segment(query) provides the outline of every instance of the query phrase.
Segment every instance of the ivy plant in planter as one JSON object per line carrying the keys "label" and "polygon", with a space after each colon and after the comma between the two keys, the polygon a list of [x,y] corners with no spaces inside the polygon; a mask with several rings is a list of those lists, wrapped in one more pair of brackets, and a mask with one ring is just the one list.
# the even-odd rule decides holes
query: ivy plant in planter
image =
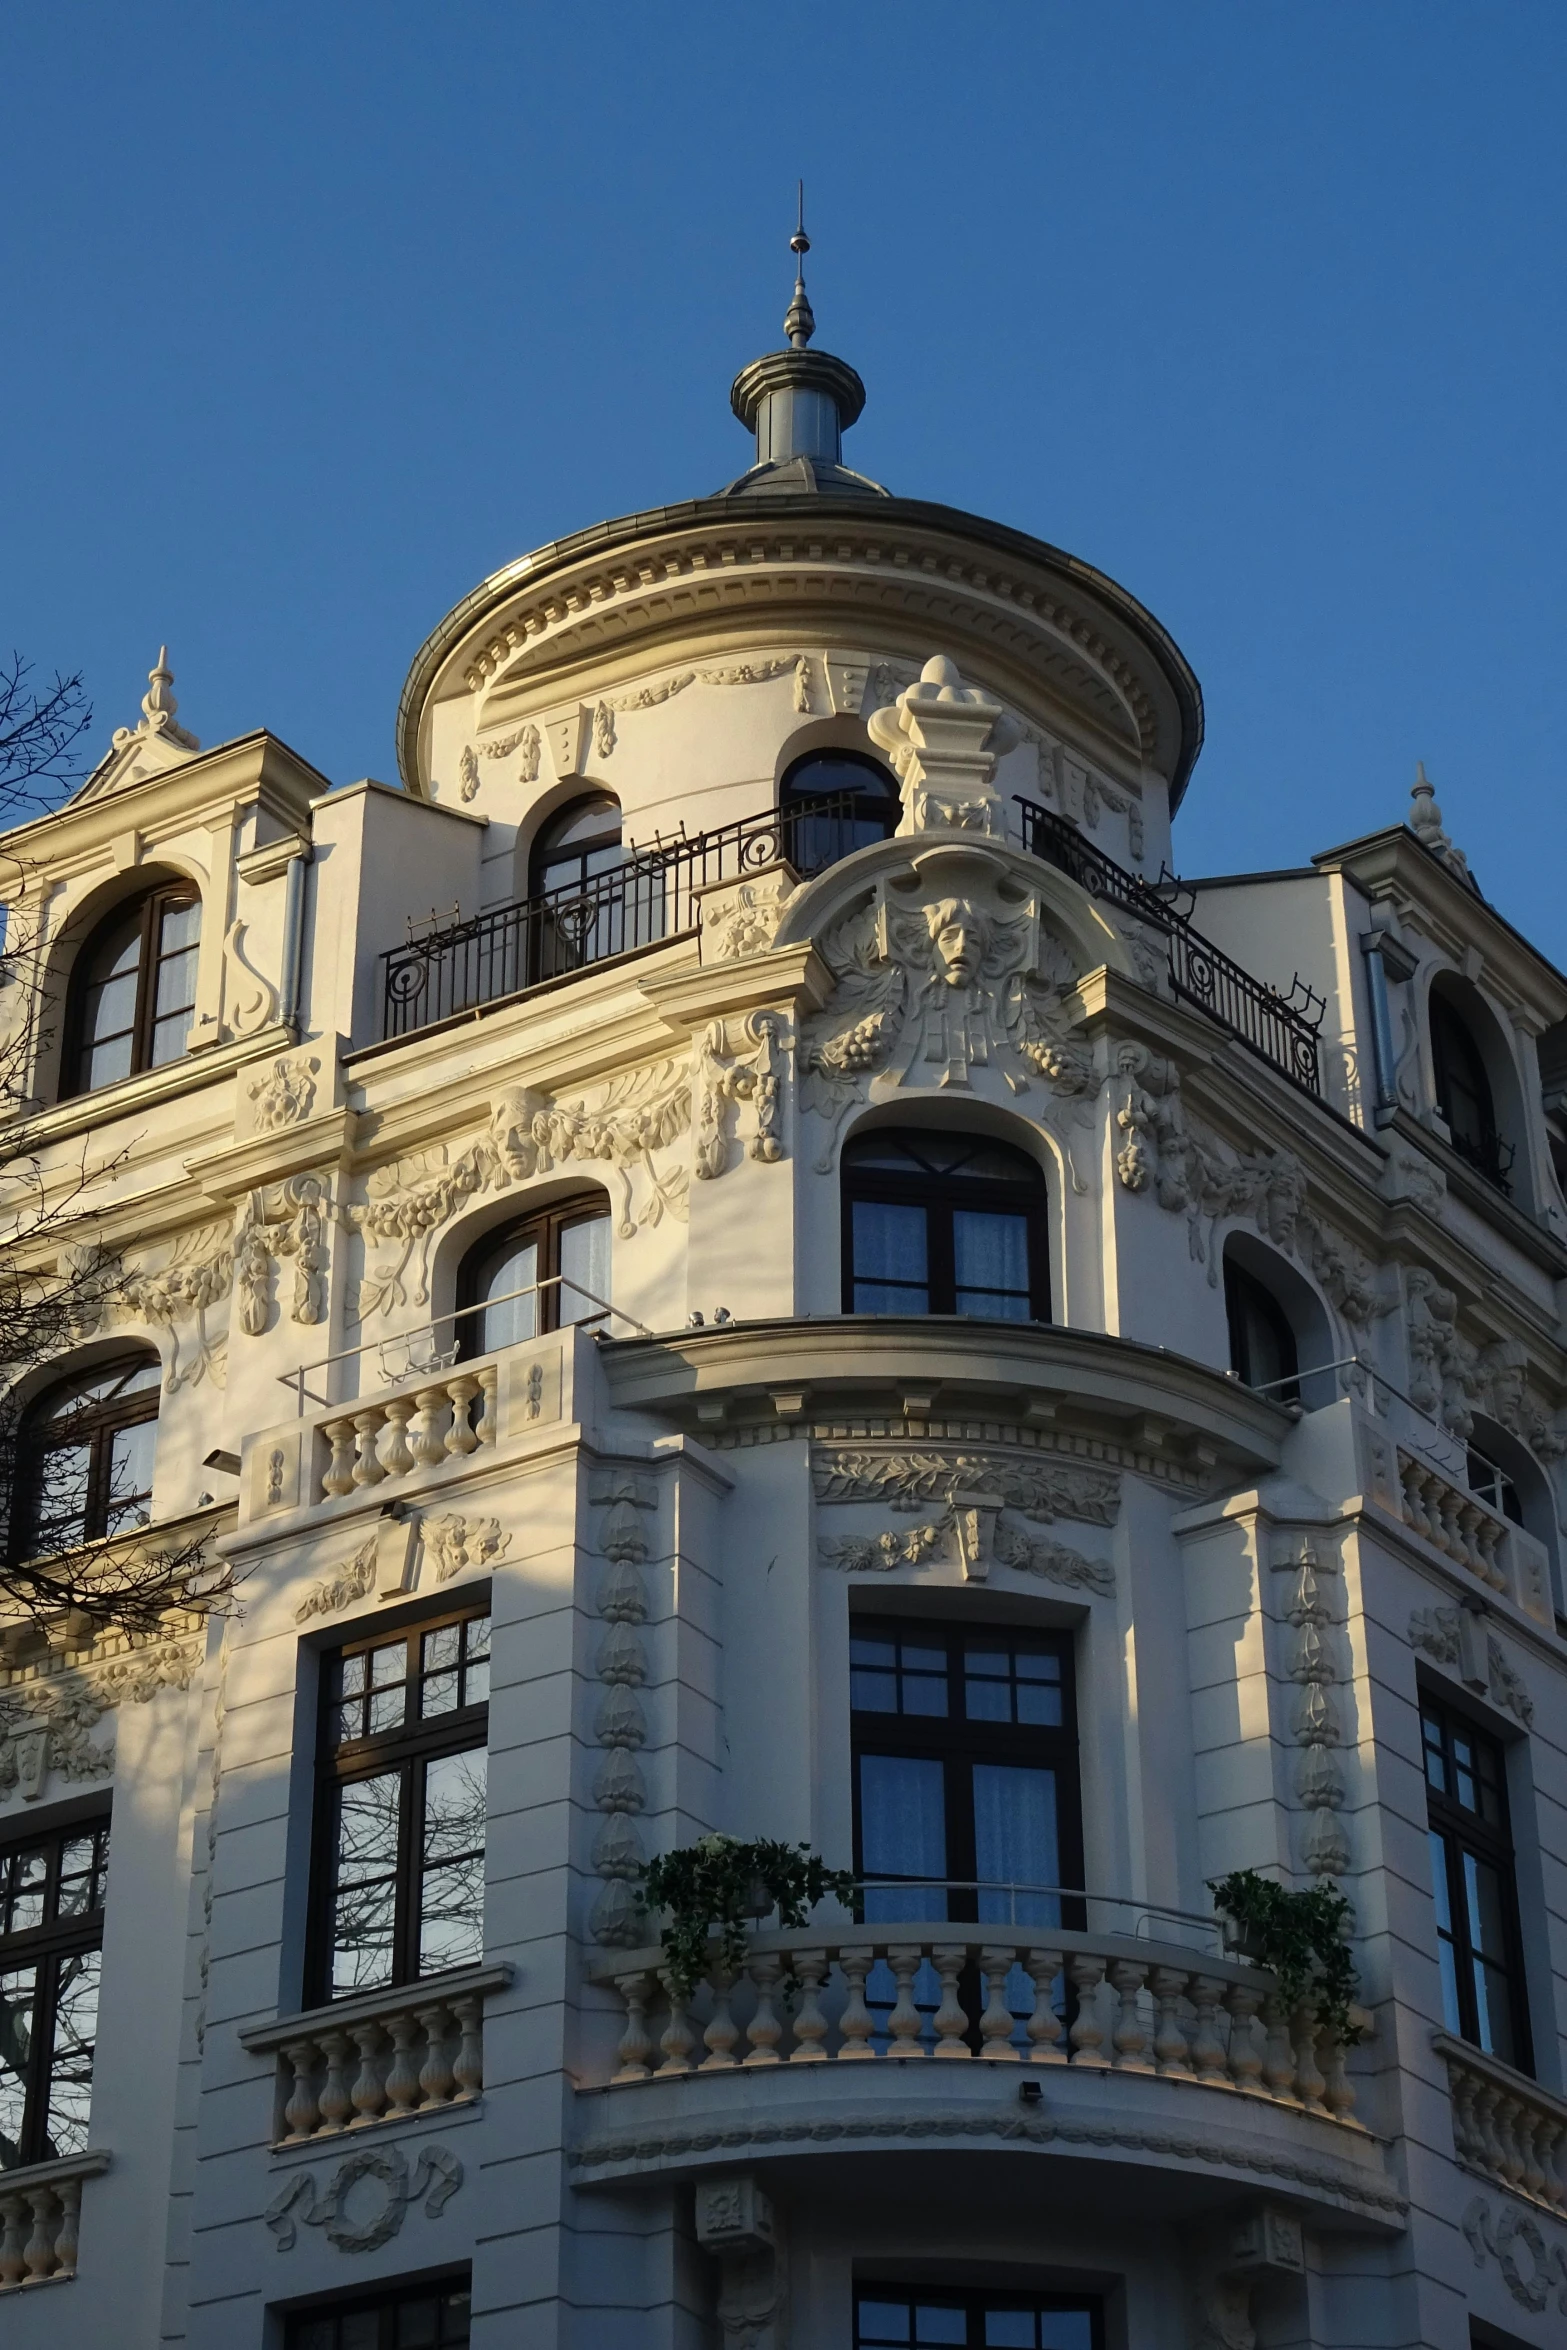
{"label": "ivy plant in planter", "polygon": [[[668,1913],[661,1940],[670,1980],[685,1998],[715,1961],[730,1973],[737,1972],[745,1957],[747,1926],[777,1911],[784,1929],[803,1927],[813,1906],[830,1895],[850,1906],[854,1903],[853,1879],[848,1871],[831,1869],[806,1845],[763,1839],[748,1842],[714,1832],[689,1845],[655,1857],[644,1869],[641,1898],[645,1911]],[[716,1928],[716,1952],[709,1944]]]}
{"label": "ivy plant in planter", "polygon": [[1362,2037],[1362,2028],[1351,2019],[1358,1980],[1343,1929],[1352,1909],[1349,1901],[1329,1879],[1303,1892],[1287,1888],[1248,1868],[1208,1882],[1218,1911],[1233,1924],[1232,1942],[1277,1978],[1283,2003],[1292,2011],[1308,1998],[1319,2021],[1349,2047]]}

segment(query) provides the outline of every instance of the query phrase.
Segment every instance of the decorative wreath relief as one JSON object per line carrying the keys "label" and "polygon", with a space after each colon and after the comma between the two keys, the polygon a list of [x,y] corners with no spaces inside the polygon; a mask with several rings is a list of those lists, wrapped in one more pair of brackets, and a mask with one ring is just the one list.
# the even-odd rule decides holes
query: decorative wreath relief
{"label": "decorative wreath relief", "polygon": [[[292,2249],[297,2237],[296,2220],[322,2229],[328,2241],[345,2253],[376,2251],[400,2231],[409,2205],[423,2199],[426,2217],[437,2218],[464,2181],[462,2164],[442,2146],[427,2146],[411,2169],[401,2148],[358,2150],[339,2165],[322,2195],[318,2196],[316,2178],[308,2171],[298,2171],[273,2200],[263,2216],[280,2252]],[[369,2185],[357,2204],[357,2217],[349,2208],[350,2198]]]}
{"label": "decorative wreath relief", "polygon": [[[681,1996],[688,1996],[715,1961],[730,1974],[737,1972],[745,1958],[747,1923],[760,1921],[776,1909],[784,1929],[803,1927],[812,1908],[829,1895],[860,1912],[851,1872],[831,1869],[806,1845],[763,1839],[748,1842],[714,1832],[685,1847],[655,1857],[643,1870],[642,1903],[644,1910],[668,1913],[661,1939],[668,1979]],[[785,1976],[785,1991],[798,1987]],[[716,1952],[709,1940],[717,1929]]]}
{"label": "decorative wreath relief", "polygon": [[1329,1879],[1303,1892],[1285,1888],[1249,1867],[1208,1883],[1218,1909],[1237,1929],[1236,1938],[1247,1955],[1278,1978],[1282,2003],[1291,2010],[1308,2000],[1318,2022],[1328,2028],[1346,2047],[1357,2044],[1365,2029],[1353,2016],[1358,1980],[1344,1932],[1352,1904]]}

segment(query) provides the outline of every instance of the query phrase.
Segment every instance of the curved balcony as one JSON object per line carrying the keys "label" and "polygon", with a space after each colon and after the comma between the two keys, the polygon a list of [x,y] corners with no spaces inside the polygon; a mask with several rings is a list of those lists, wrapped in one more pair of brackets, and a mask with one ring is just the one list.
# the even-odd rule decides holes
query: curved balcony
{"label": "curved balcony", "polygon": [[1310,2011],[1286,2012],[1273,1976],[1241,1960],[1138,1934],[923,1920],[756,1933],[736,1976],[715,1964],[687,1997],[671,1981],[657,1945],[592,1963],[588,1980],[612,1993],[620,2040],[598,2079],[578,2078],[582,2133],[573,2158],[579,2185],[629,2184],[713,2165],[943,2150],[1090,2162],[1137,2172],[1139,2195],[1175,2212],[1223,2185],[1255,2188],[1261,2179],[1311,2205],[1327,2225],[1396,2228],[1403,2208],[1376,2141],[1357,2120],[1343,2048]]}

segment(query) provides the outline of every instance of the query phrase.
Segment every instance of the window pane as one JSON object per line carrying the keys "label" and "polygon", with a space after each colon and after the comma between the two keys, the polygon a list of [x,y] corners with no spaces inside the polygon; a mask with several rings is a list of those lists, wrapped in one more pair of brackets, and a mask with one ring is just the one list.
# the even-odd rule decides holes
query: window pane
{"label": "window pane", "polygon": [[10,1935],[31,1930],[44,1923],[48,1868],[47,1848],[34,1846],[5,1855],[3,1866],[4,1899],[0,1904],[0,1930]]}
{"label": "window pane", "polygon": [[60,1958],[48,2091],[45,2158],[59,2158],[84,2151],[87,2146],[102,1953],[97,1949]]}
{"label": "window pane", "polygon": [[869,1877],[925,1878],[928,1884],[868,1890],[866,1896],[867,1919],[945,1915],[946,1860],[944,1765],[939,1760],[898,1756],[862,1755],[859,1759],[860,1822],[863,1872]]}
{"label": "window pane", "polygon": [[86,1539],[92,1451],[90,1442],[49,1447],[41,1455],[35,1521],[29,1539],[40,1549],[64,1548]]}
{"label": "window pane", "polygon": [[910,2343],[911,2312],[907,2302],[861,2300],[858,2312],[858,2338],[862,2345],[896,2344],[902,2345]]}
{"label": "window pane", "polygon": [[964,2309],[940,2305],[920,2304],[915,2309],[915,2341],[922,2345],[964,2344],[967,2339],[967,2318]]}
{"label": "window pane", "polygon": [[480,1747],[433,1760],[425,1767],[424,1843],[420,1914],[420,1972],[431,1973],[478,1962],[483,1956],[483,1890],[486,1800],[486,1751]]}
{"label": "window pane", "polygon": [[560,1284],[558,1320],[562,1326],[599,1318],[600,1309],[592,1300],[608,1300],[610,1277],[610,1219],[607,1213],[566,1227],[560,1234]]}
{"label": "window pane", "polygon": [[161,917],[160,955],[170,958],[195,950],[199,943],[201,924],[201,908],[198,900],[183,904],[166,906]]}
{"label": "window pane", "polygon": [[1448,1869],[1448,1849],[1446,1839],[1434,1829],[1428,1832],[1434,1903],[1438,1930],[1438,1948],[1445,2029],[1457,2036],[1462,2030],[1456,1959],[1453,1942]]}
{"label": "window pane", "polygon": [[365,1716],[367,1733],[372,1734],[400,1726],[406,1718],[407,1704],[406,1682],[408,1663],[406,1641],[397,1641],[371,1651],[369,1655],[369,1693]]}
{"label": "window pane", "polygon": [[461,1626],[453,1623],[426,1634],[423,1640],[420,1712],[427,1719],[458,1708],[461,1703]]}
{"label": "window pane", "polygon": [[534,1290],[539,1279],[539,1250],[536,1238],[506,1252],[485,1270],[478,1293],[481,1302],[492,1297],[505,1301],[487,1308],[477,1319],[480,1326],[475,1342],[477,1352],[488,1354],[537,1334],[539,1318],[537,1294],[513,1296],[513,1292]]}
{"label": "window pane", "polygon": [[110,1534],[149,1523],[158,1421],[148,1419],[111,1433],[109,1441],[109,1490],[106,1502],[105,1532]]}
{"label": "window pane", "polygon": [[987,2350],[1036,2350],[1036,2319],[1032,2310],[986,2311],[984,2323],[984,2340]]}
{"label": "window pane", "polygon": [[463,1689],[463,1705],[487,1704],[489,1692],[491,1618],[487,1614],[468,1619],[463,1626],[463,1644],[465,1663]]}
{"label": "window pane", "polygon": [[334,1996],[387,1983],[392,1975],[397,1856],[401,1803],[401,1774],[395,1771],[347,1784],[337,1794],[331,1928],[331,1989]]}
{"label": "window pane", "polygon": [[60,1919],[89,1914],[103,1906],[107,1866],[109,1833],[106,1826],[67,1839],[63,1842],[58,1879],[55,1914]]}
{"label": "window pane", "polygon": [[854,1307],[859,1312],[923,1314],[929,1310],[926,1211],[920,1206],[858,1200],[852,1202],[853,1229]]}
{"label": "window pane", "polygon": [[1027,1320],[1029,1316],[1028,1226],[1024,1216],[957,1209],[952,1217],[957,1311],[966,1315]]}
{"label": "window pane", "polygon": [[972,1774],[977,1875],[998,1889],[979,1894],[979,1913],[981,1922],[1037,1924],[1060,1924],[1059,1902],[1050,1894],[1014,1894],[999,1888],[1020,1885],[1051,1887],[1061,1883],[1056,1773],[1050,1769],[975,1763]]}
{"label": "window pane", "polygon": [[1093,2333],[1091,2317],[1086,2310],[1068,2311],[1041,2311],[1039,2319],[1039,2350],[1092,2350]]}
{"label": "window pane", "polygon": [[0,1974],[0,2169],[16,2167],[20,2163],[26,2099],[26,2072],[31,2048],[38,1970],[29,1967]]}

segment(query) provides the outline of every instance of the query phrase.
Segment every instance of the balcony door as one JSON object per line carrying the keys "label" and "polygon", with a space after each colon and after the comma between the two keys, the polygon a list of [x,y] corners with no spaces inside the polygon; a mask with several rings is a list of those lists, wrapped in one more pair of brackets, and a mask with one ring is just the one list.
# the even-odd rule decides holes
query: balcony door
{"label": "balcony door", "polygon": [[856,1873],[866,1881],[866,1920],[953,1920],[1005,1926],[1076,1926],[1080,1904],[1063,1901],[1057,1889],[1083,1883],[1076,1728],[1070,1639],[1064,1634],[866,1616],[856,1619],[850,1638]]}

